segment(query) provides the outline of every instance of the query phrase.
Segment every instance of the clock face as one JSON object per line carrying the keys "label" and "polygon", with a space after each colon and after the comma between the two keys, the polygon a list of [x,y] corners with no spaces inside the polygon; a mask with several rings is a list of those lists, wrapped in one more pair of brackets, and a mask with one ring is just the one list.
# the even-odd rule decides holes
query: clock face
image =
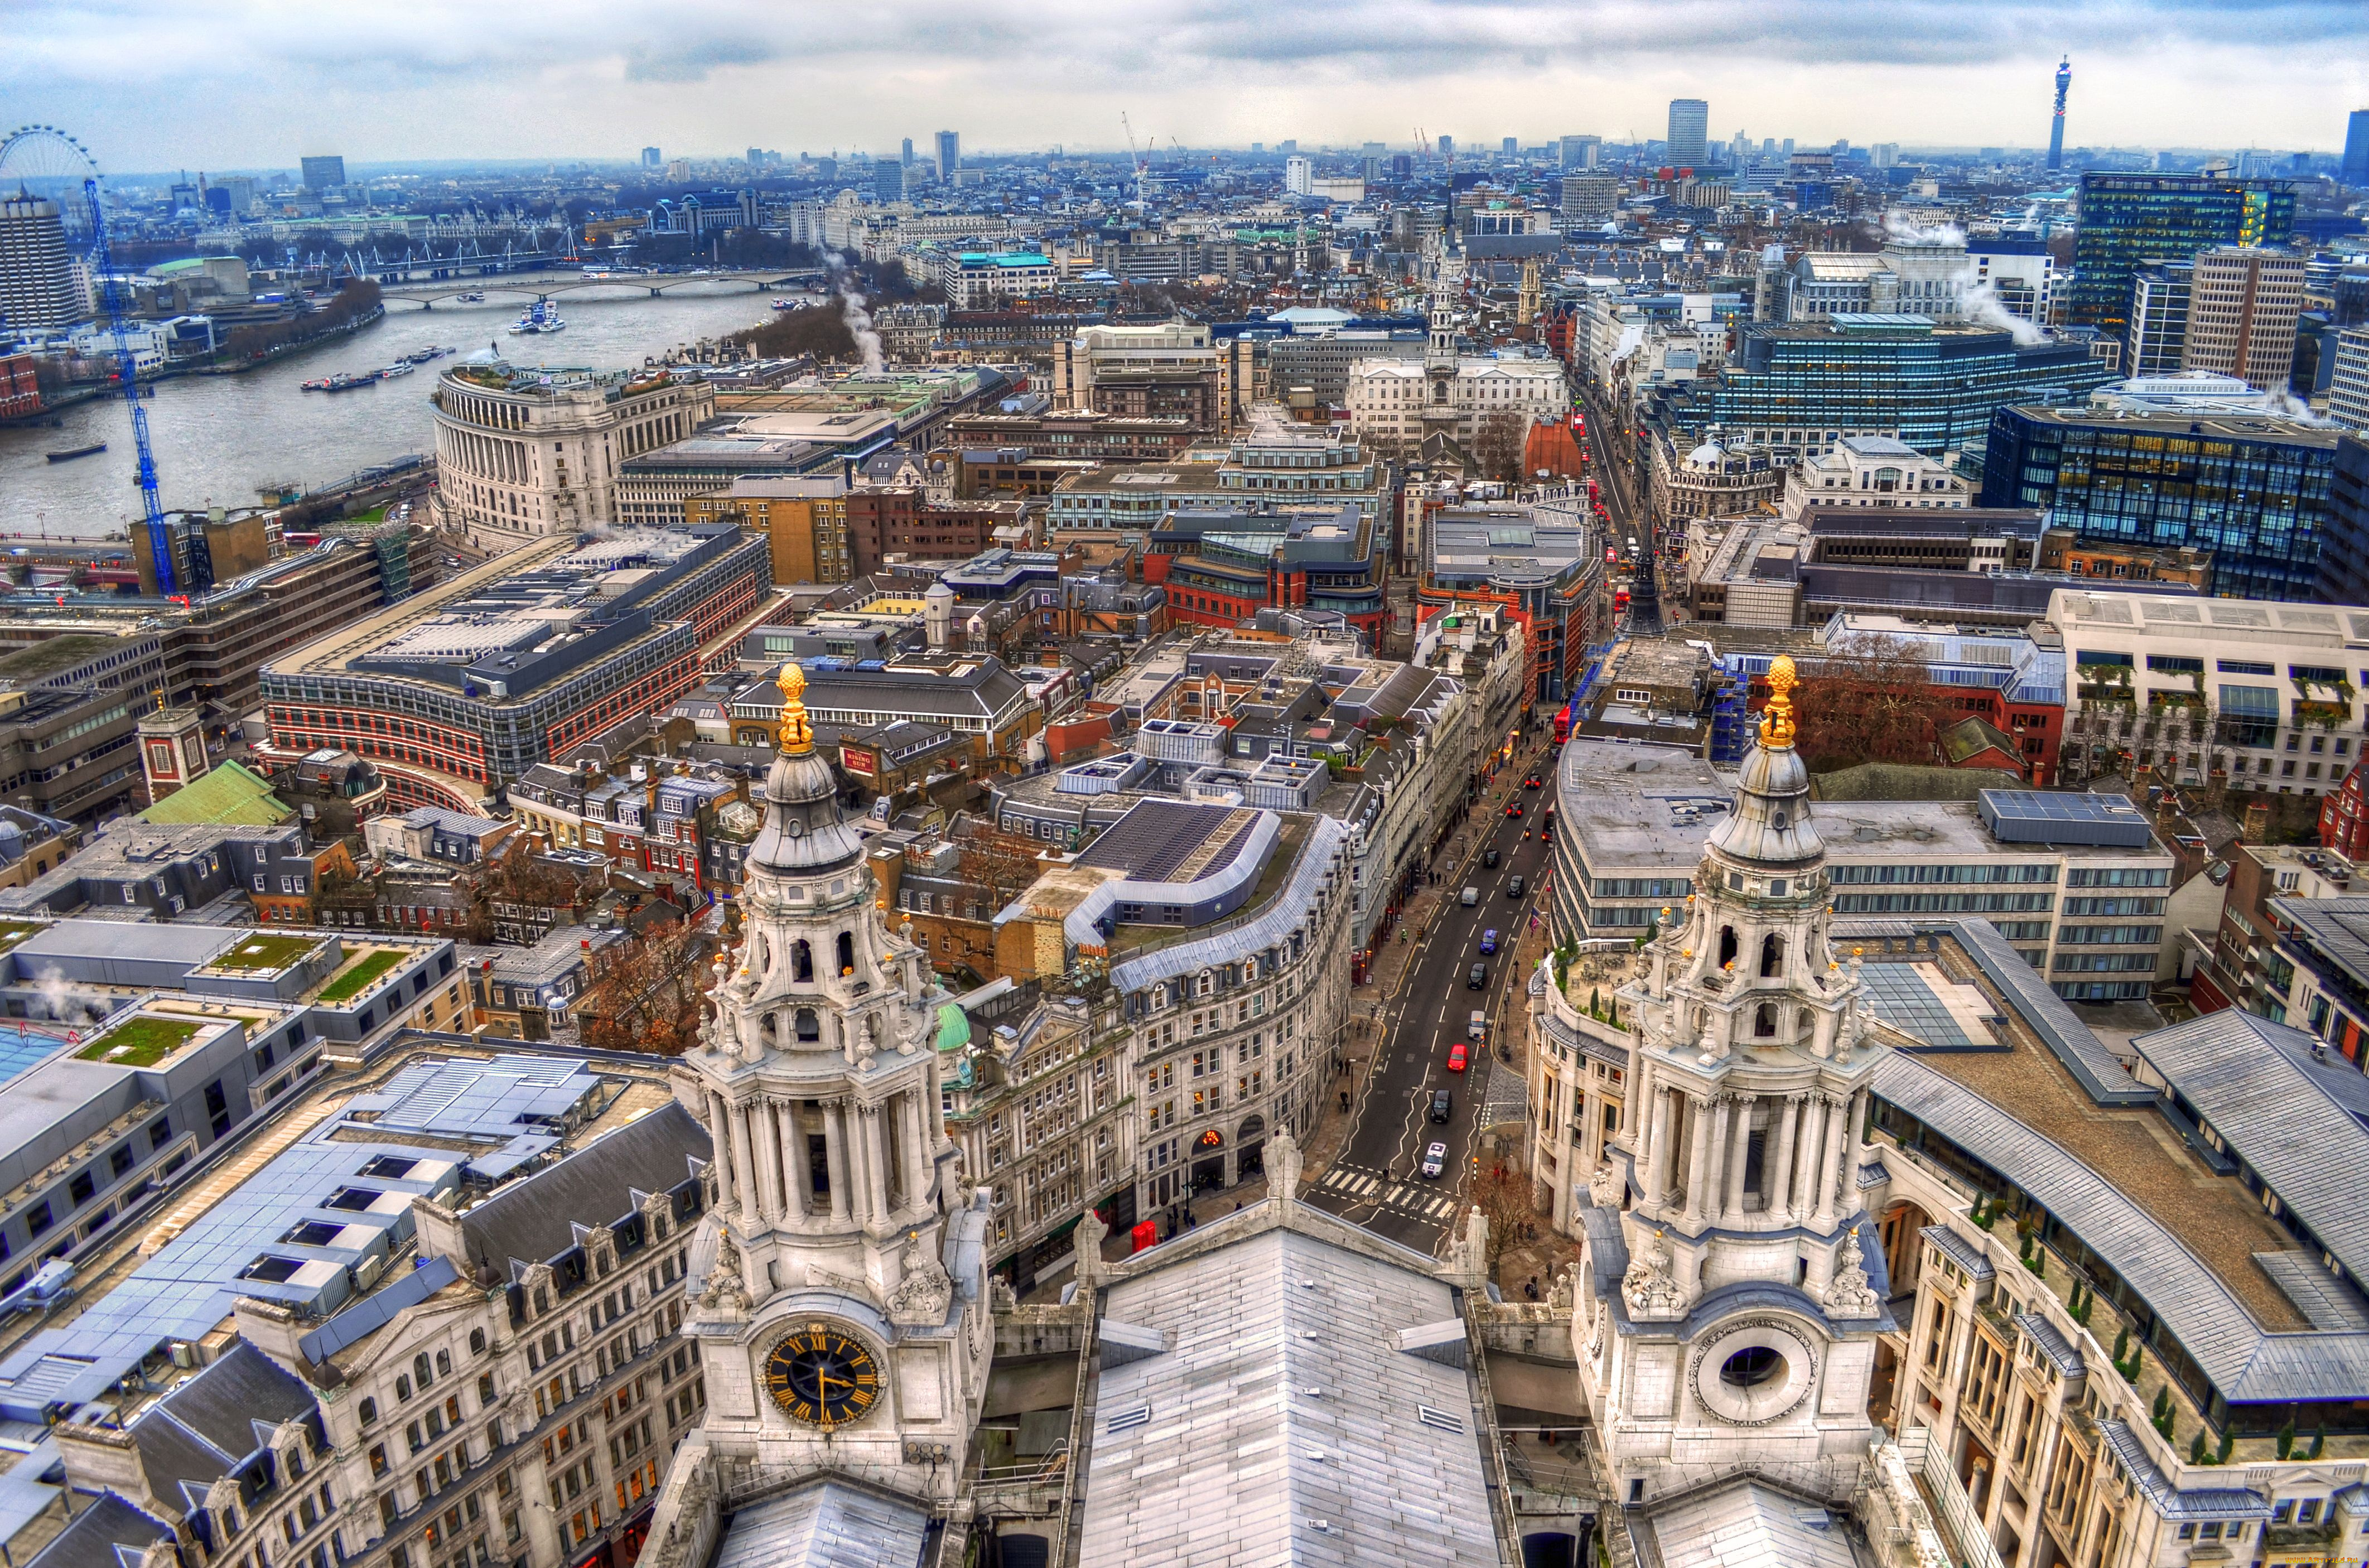
{"label": "clock face", "polygon": [[855,1421],[874,1408],[882,1390],[877,1364],[864,1344],[825,1322],[812,1322],[777,1342],[765,1363],[765,1380],[772,1400],[794,1419],[828,1428]]}

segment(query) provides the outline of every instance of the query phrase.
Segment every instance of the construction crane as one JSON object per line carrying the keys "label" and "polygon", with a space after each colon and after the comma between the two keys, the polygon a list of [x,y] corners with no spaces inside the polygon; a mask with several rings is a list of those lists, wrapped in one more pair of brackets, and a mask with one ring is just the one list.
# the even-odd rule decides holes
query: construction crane
{"label": "construction crane", "polygon": [[154,455],[133,349],[131,346],[121,284],[113,272],[97,162],[75,138],[53,126],[32,124],[0,138],[0,166],[24,171],[46,154],[53,159],[63,156],[63,167],[52,162],[52,171],[78,176],[92,227],[91,260],[100,285],[100,296],[118,367],[119,383],[130,412],[137,460],[137,474],[159,595],[173,596],[178,589],[169,532],[159,500]]}
{"label": "construction crane", "polygon": [[1127,137],[1131,162],[1137,188],[1136,205],[1139,208],[1146,207],[1145,187],[1149,163],[1149,151],[1139,147],[1133,134],[1128,116],[1122,110],[1122,124]]}

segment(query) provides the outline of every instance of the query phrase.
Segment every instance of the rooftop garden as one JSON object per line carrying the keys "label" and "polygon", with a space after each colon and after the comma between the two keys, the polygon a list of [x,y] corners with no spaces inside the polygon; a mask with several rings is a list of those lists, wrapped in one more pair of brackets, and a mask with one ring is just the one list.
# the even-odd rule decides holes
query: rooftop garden
{"label": "rooftop garden", "polygon": [[334,1004],[349,1001],[359,995],[375,981],[401,964],[408,955],[404,950],[382,949],[371,953],[342,969],[320,991],[316,1000]]}
{"label": "rooftop garden", "polygon": [[268,971],[284,968],[303,958],[322,942],[322,938],[256,933],[212,960],[208,967],[241,971]]}
{"label": "rooftop garden", "polygon": [[19,921],[0,921],[0,954],[5,954],[42,930],[44,926],[40,922]]}
{"label": "rooftop garden", "polygon": [[75,1054],[79,1059],[141,1068],[155,1066],[189,1043],[200,1030],[200,1024],[138,1013],[109,1030]]}

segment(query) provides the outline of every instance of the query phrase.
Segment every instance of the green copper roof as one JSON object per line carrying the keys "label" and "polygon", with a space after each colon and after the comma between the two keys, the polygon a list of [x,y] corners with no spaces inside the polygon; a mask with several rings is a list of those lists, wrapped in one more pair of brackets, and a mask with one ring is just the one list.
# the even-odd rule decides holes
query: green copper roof
{"label": "green copper roof", "polygon": [[277,827],[296,814],[272,794],[270,784],[235,761],[224,761],[188,785],[171,794],[140,813],[141,819],[158,824],[212,824]]}
{"label": "green copper roof", "polygon": [[939,1006],[939,1025],[934,1043],[935,1049],[942,1052],[956,1050],[968,1045],[971,1038],[970,1026],[967,1015],[959,1005],[948,1001]]}

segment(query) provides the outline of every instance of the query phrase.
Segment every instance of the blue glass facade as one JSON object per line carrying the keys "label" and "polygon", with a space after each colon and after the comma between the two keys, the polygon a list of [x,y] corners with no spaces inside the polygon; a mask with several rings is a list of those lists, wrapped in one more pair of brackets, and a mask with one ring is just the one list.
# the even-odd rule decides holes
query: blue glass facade
{"label": "blue glass facade", "polygon": [[2101,418],[2077,410],[2004,406],[1994,417],[1987,444],[1980,505],[2045,508],[2052,526],[2071,527],[2083,543],[2115,543],[2163,548],[2192,546],[2214,555],[2213,590],[2222,596],[2297,601],[2316,598],[2323,543],[2329,529],[2337,432],[2260,415]]}
{"label": "blue glass facade", "polygon": [[1986,433],[1994,410],[2007,405],[2075,402],[2111,378],[2111,371],[2078,345],[2051,343],[2019,348],[2008,332],[1907,315],[1838,315],[1826,321],[1752,323],[1737,327],[1737,349],[1719,378],[1677,384],[1664,394],[1660,412],[1671,427],[1698,437],[1713,426],[1747,441],[1814,452],[1848,434],[1892,434],[1932,457],[1963,447]]}
{"label": "blue glass facade", "polygon": [[2224,246],[2282,246],[2294,232],[2295,190],[2288,181],[2238,179],[2197,174],[2089,172],[2082,176],[2075,250],[2075,273],[2065,319],[2068,325],[2093,327],[2110,337],[2121,338],[2127,330],[2135,273],[2150,261],[2192,259],[2201,250]]}

